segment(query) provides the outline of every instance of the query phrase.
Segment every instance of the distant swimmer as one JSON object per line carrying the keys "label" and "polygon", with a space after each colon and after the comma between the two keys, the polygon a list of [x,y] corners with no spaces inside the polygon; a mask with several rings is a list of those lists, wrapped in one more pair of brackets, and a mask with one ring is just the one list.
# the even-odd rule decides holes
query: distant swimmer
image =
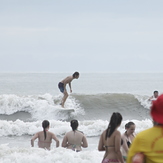
{"label": "distant swimmer", "polygon": [[64,105],[66,100],[68,96],[67,90],[66,89],[66,85],[69,84],[70,92],[71,93],[72,93],[71,82],[73,79],[78,79],[79,77],[79,72],[75,72],[72,76],[69,76],[64,79],[60,82],[59,82],[58,86],[60,90],[64,95],[61,102],[61,105],[64,109]]}
{"label": "distant swimmer", "polygon": [[154,95],[149,98],[149,101],[153,101],[156,100],[159,95],[159,92],[158,91],[154,91],[153,94]]}

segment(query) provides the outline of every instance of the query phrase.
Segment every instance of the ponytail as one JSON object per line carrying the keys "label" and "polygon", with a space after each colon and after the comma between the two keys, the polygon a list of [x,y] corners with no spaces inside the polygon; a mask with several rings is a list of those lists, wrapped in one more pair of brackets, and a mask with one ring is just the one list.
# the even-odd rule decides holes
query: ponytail
{"label": "ponytail", "polygon": [[121,114],[117,112],[117,113],[114,112],[111,117],[108,127],[106,131],[105,139],[107,139],[107,137],[110,137],[117,127],[121,124],[122,118]]}
{"label": "ponytail", "polygon": [[76,120],[72,120],[70,123],[73,131],[77,130],[78,125],[78,121]]}
{"label": "ponytail", "polygon": [[46,138],[46,128],[49,127],[49,123],[50,125],[49,121],[45,120],[42,122],[42,125],[44,133],[44,141]]}

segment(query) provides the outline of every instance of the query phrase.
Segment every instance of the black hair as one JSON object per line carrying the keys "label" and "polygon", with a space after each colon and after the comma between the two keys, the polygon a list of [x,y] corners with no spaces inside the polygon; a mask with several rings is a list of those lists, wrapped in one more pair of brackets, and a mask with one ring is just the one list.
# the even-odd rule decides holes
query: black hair
{"label": "black hair", "polygon": [[134,123],[130,121],[131,122],[126,123],[125,125],[125,129],[129,129],[131,125],[136,125]]}
{"label": "black hair", "polygon": [[155,89],[154,94],[159,92],[156,90]]}
{"label": "black hair", "polygon": [[78,125],[78,121],[76,120],[71,120],[70,125],[71,123],[72,130],[75,131],[77,129]]}
{"label": "black hair", "polygon": [[76,72],[72,75],[73,77],[74,78],[78,76],[79,76],[79,72]]}
{"label": "black hair", "polygon": [[111,117],[108,127],[106,131],[105,139],[107,139],[107,137],[110,137],[115,130],[121,123],[122,119],[122,115],[120,113],[116,112],[114,112]]}
{"label": "black hair", "polygon": [[43,131],[44,131],[44,135],[45,139],[44,140],[46,139],[46,130],[45,130],[48,126],[49,127],[50,124],[48,120],[44,120],[42,123],[42,126],[44,130]]}

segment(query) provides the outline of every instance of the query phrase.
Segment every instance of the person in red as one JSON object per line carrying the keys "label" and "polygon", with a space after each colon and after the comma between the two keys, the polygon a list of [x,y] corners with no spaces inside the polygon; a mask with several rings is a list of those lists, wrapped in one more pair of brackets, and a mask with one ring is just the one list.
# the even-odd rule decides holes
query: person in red
{"label": "person in red", "polygon": [[151,118],[152,116],[154,126],[137,134],[129,150],[127,159],[127,163],[133,163],[132,160],[136,154],[140,153],[142,158],[144,157],[145,163],[163,163],[163,95],[162,93],[156,100],[152,102],[151,111]]}

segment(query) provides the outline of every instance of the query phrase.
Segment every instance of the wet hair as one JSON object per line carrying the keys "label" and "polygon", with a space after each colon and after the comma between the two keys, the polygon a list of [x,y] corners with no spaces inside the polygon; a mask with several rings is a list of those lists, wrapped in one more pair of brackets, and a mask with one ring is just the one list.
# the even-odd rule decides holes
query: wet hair
{"label": "wet hair", "polygon": [[72,75],[73,77],[74,78],[78,76],[79,76],[79,72],[76,72]]}
{"label": "wet hair", "polygon": [[107,139],[107,137],[110,137],[115,130],[121,123],[122,119],[122,115],[120,113],[116,112],[114,112],[111,117],[108,127],[106,131],[105,139]]}
{"label": "wet hair", "polygon": [[153,93],[156,94],[154,93],[158,93],[158,91],[156,89]]}
{"label": "wet hair", "polygon": [[70,125],[71,123],[72,130],[75,131],[77,129],[78,125],[78,121],[76,120],[71,120]]}
{"label": "wet hair", "polygon": [[126,123],[125,125],[125,129],[129,129],[131,125],[136,125],[134,123],[130,121],[131,122]]}
{"label": "wet hair", "polygon": [[48,120],[44,120],[42,123],[42,125],[44,133],[44,138],[45,136],[44,141],[46,138],[46,130],[44,130],[48,127],[49,127],[50,124]]}

